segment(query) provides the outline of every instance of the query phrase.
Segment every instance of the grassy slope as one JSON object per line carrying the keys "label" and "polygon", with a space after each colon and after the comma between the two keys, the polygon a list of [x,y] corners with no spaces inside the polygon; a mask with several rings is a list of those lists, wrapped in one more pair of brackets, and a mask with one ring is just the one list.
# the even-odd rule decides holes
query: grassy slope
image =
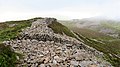
{"label": "grassy slope", "polygon": [[114,29],[112,30],[120,31],[120,23],[116,22],[113,22],[109,23],[105,22],[100,24],[102,25],[100,26],[107,28]]}
{"label": "grassy slope", "polygon": [[[13,39],[20,34],[18,33],[22,31],[21,30],[27,27],[31,26],[31,22],[35,21],[36,20],[40,18],[34,18],[32,19],[27,20],[15,21],[9,21],[2,23],[0,23],[0,42],[7,40]],[[13,25],[11,24],[16,24],[12,27],[11,27],[8,25]]]}
{"label": "grassy slope", "polygon": [[[6,24],[6,27],[4,29],[0,30],[0,41],[8,40],[13,39],[17,36],[18,36],[18,35],[21,30],[22,29],[27,27],[31,25],[29,24],[32,22],[26,21],[15,21],[17,22],[11,21],[9,24],[8,22],[4,24]],[[11,27],[7,26],[11,24],[17,24],[15,26]]]}
{"label": "grassy slope", "polygon": [[119,59],[120,55],[120,40],[109,36],[105,35],[101,33],[99,33],[95,31],[86,29],[78,28],[77,28],[73,26],[69,27],[71,26],[67,26],[70,24],[65,25],[70,29],[74,31],[75,33],[76,31],[76,33],[81,39],[85,41],[86,44],[97,49],[98,50],[104,52],[105,56],[105,59],[109,61],[110,62],[112,62],[110,63],[116,67],[119,67],[120,65],[120,57]]}
{"label": "grassy slope", "polygon": [[84,35],[86,37],[99,40],[108,40],[115,39],[115,38],[108,36],[104,34],[100,33],[99,32],[87,29],[74,27],[71,28],[69,27],[71,30],[76,31],[82,35]]}
{"label": "grassy slope", "polygon": [[[83,40],[83,39],[86,45],[92,46],[91,47],[96,48],[98,50],[104,53],[104,56],[106,60],[109,61],[113,66],[118,67],[120,66],[120,58],[116,56],[116,54],[120,53],[119,49],[120,50],[119,47],[117,47],[117,45],[116,46],[114,44],[109,44],[109,43],[102,44],[101,42],[98,42],[91,39],[80,35],[79,33],[76,33]],[[119,52],[117,53],[117,52]],[[119,45],[118,45],[119,46]],[[117,48],[116,47],[117,47]]]}
{"label": "grassy slope", "polygon": [[[78,33],[84,37],[86,37],[84,38],[90,40],[88,41],[93,41],[93,43],[97,42],[95,43],[100,45],[98,45],[88,44],[92,46],[97,48],[98,46],[99,47],[98,50],[101,46],[101,49],[105,49],[106,52],[111,52],[111,51],[116,54],[115,48],[117,50],[119,50],[120,49],[119,45],[120,47],[119,42],[120,41],[116,39],[109,36],[107,36],[101,33],[96,32],[89,30],[83,29],[76,28],[72,29],[73,31]],[[118,53],[119,55],[120,53],[120,52]],[[83,30],[84,30],[84,31],[83,32]],[[112,49],[109,49],[110,48]],[[97,46],[97,47],[96,47],[96,46]]]}
{"label": "grassy slope", "polygon": [[70,31],[72,30],[70,30],[65,26],[58,22],[54,22],[51,24],[49,24],[49,27],[53,29],[52,30],[56,33],[65,34],[68,36],[76,38],[76,36]]}

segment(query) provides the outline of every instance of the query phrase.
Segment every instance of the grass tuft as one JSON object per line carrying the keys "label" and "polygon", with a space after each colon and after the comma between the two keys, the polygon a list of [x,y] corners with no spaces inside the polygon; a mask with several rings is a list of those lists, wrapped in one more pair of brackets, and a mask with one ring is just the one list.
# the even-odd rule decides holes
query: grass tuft
{"label": "grass tuft", "polygon": [[17,57],[21,58],[20,57],[21,55],[17,53],[14,52],[11,48],[11,46],[5,46],[4,44],[0,44],[0,67],[16,67],[16,63],[18,62],[18,58]]}

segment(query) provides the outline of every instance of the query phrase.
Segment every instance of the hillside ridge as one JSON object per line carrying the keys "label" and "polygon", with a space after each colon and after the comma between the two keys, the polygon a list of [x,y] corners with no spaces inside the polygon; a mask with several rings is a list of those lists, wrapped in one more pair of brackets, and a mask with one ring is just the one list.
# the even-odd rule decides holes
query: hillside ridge
{"label": "hillside ridge", "polygon": [[32,22],[32,23],[31,27],[29,27],[21,31],[20,36],[14,40],[8,41],[3,42],[7,45],[11,45],[14,50],[15,51],[24,55],[24,58],[22,59],[20,59],[20,63],[18,63],[18,67],[24,67],[22,66],[31,67],[47,67],[45,66],[52,67],[73,67],[77,66],[86,67],[101,67],[105,66],[112,67],[111,64],[101,58],[98,58],[95,54],[102,56],[102,53],[92,48],[91,49],[83,43],[72,37],[68,36],[63,32],[63,34],[55,33],[55,31],[47,25],[49,25],[53,23],[58,23],[56,19],[54,18],[46,18],[42,19],[38,19],[37,21]]}

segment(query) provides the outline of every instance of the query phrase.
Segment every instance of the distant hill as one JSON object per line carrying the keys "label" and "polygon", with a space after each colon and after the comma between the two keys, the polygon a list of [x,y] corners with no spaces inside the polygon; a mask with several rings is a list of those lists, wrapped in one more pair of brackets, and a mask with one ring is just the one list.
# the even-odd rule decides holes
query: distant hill
{"label": "distant hill", "polygon": [[[89,29],[100,32],[101,33],[107,34],[107,35],[119,38],[120,36],[120,21],[116,20],[105,19],[101,18],[103,19],[99,18],[86,18],[84,19],[74,19],[69,22],[70,25],[69,26],[83,28]],[[61,22],[64,24],[64,22],[68,22],[66,21]],[[65,25],[67,25],[66,23]]]}

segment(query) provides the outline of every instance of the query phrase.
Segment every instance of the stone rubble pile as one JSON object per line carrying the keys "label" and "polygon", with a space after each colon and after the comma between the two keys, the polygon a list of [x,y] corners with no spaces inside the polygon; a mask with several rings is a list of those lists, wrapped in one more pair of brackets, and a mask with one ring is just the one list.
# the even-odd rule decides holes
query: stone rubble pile
{"label": "stone rubble pile", "polygon": [[23,31],[18,39],[10,41],[5,41],[6,45],[11,45],[13,49],[17,52],[24,54],[24,58],[20,60],[22,62],[18,64],[18,67],[25,67],[23,66],[30,67],[112,67],[110,63],[107,62],[102,59],[96,57],[95,54],[88,50],[87,51],[83,43],[79,41],[74,38],[64,35],[56,34],[52,29],[48,27],[48,25],[58,20],[54,19],[55,18],[46,18],[44,19],[40,19],[32,23],[32,26],[24,30]]}

